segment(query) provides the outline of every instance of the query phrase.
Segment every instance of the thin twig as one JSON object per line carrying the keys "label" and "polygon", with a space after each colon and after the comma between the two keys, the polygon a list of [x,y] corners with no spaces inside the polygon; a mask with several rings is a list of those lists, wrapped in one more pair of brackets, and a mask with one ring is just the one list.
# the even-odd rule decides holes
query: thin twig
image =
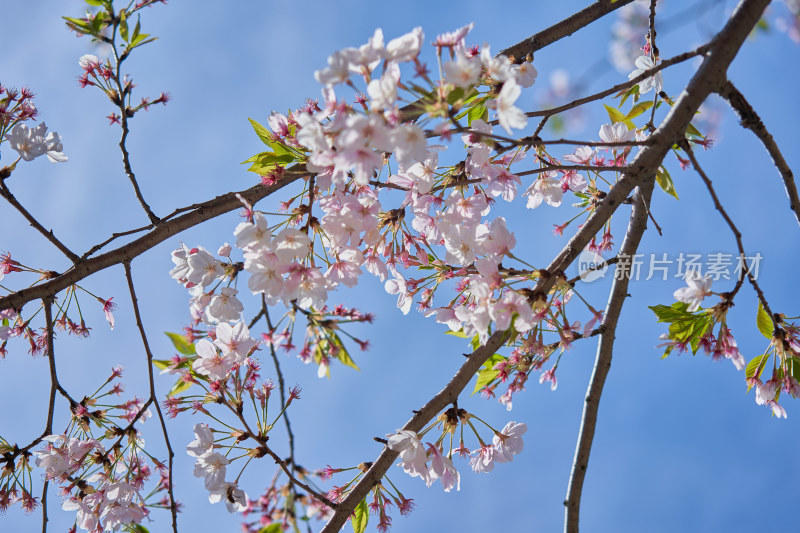
{"label": "thin twig", "polygon": [[728,214],[722,205],[710,179],[700,166],[694,153],[688,142],[684,142],[681,146],[687,154],[694,168],[705,184],[713,200],[715,207],[727,224],[733,234],[736,241],[742,263],[738,280],[733,290],[726,294],[727,300],[732,301],[735,296],[738,292],[743,284],[745,276],[753,287],[764,310],[768,313],[776,331],[780,329],[779,324],[768,303],[765,296],[754,275],[745,260],[746,256],[741,233]]}
{"label": "thin twig", "polygon": [[150,224],[142,227],[112,234],[112,236],[100,243],[95,245],[82,255],[80,259],[83,261],[118,238],[130,235],[151,229],[154,227]]}
{"label": "thin twig", "polygon": [[539,116],[546,117],[554,115],[606,97],[630,88],[660,71],[672,65],[686,61],[700,55],[705,55],[710,50],[712,43],[708,43],[692,51],[686,52],[665,60],[628,81],[599,92],[550,109],[525,113],[529,117],[535,117]]}
{"label": "thin twig", "polygon": [[29,223],[36,230],[48,240],[70,260],[74,263],[78,261],[79,257],[73,252],[57,238],[55,236],[52,230],[47,230],[38,221],[15,197],[5,183],[4,179],[0,179],[0,195],[14,207]]}
{"label": "thin twig", "polygon": [[153,372],[153,357],[142,321],[134,286],[131,269],[130,261],[124,261],[125,274],[129,289],[131,302],[133,307],[136,322],[142,341],[146,356],[148,375],[149,380],[150,400],[155,406],[159,419],[164,439],[168,453],[168,490],[172,520],[172,528],[174,533],[178,533],[177,520],[177,505],[174,497],[173,488],[173,463],[174,453],[170,441],[162,411],[156,395]]}
{"label": "thin twig", "polygon": [[129,154],[126,147],[126,140],[129,133],[128,121],[129,115],[129,108],[126,104],[126,99],[130,96],[123,88],[121,80],[121,64],[127,56],[119,57],[115,40],[117,25],[115,22],[114,33],[111,44],[116,64],[115,72],[113,78],[116,84],[118,93],[116,103],[120,111],[121,119],[120,125],[122,132],[119,144],[122,155],[123,164],[125,172],[134,190],[137,199],[153,225],[156,225],[161,221],[152,211],[150,207],[144,199],[131,166]]}
{"label": "thin twig", "polygon": [[[279,386],[279,392],[282,405],[286,405],[285,382],[281,367],[273,343],[270,343],[269,348],[271,357],[275,368]],[[287,432],[290,462],[293,476],[295,471],[295,455],[294,436],[288,415],[288,413],[284,413],[283,417]],[[266,296],[262,293],[262,309],[266,322],[269,333],[273,331],[273,326],[266,301]]]}
{"label": "thin twig", "polygon": [[791,170],[772,136],[753,107],[730,81],[726,82],[718,92],[731,106],[738,115],[742,126],[752,131],[759,139],[767,150],[782,178],[791,209],[800,224],[800,196]]}
{"label": "thin twig", "polygon": [[[618,264],[602,324],[603,331],[599,343],[594,367],[586,395],[577,444],[565,501],[565,533],[579,533],[579,515],[582,491],[595,431],[600,400],[607,375],[610,368],[617,324],[627,292],[632,266],[631,262],[622,262]],[[626,235],[617,257],[631,257],[636,253],[643,234],[647,227],[648,213],[647,205],[649,204],[654,184],[654,176],[642,186],[637,194]]]}
{"label": "thin twig", "polygon": [[[47,341],[47,355],[49,362],[51,384],[46,425],[43,435],[47,436],[52,434],[53,421],[55,408],[55,403],[57,388],[57,379],[55,371],[54,346],[54,331],[52,313],[52,309],[53,297],[43,299],[43,305],[45,314]],[[42,490],[41,502],[42,508],[42,533],[46,533],[48,520],[47,509],[47,496],[49,484],[49,479],[45,478]]]}

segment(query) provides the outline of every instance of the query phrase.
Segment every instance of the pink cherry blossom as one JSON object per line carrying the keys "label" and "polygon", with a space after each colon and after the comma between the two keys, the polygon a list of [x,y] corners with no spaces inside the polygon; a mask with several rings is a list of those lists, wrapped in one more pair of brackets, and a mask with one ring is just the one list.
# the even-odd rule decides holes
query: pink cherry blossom
{"label": "pink cherry blossom", "polygon": [[493,437],[493,442],[496,452],[494,460],[502,463],[512,461],[514,455],[519,453],[523,450],[524,444],[522,436],[527,430],[527,425],[523,423],[508,422],[501,432]]}
{"label": "pink cherry blossom", "polygon": [[688,286],[679,289],[674,292],[673,297],[677,300],[689,304],[688,311],[691,312],[697,311],[704,299],[712,294],[710,288],[713,280],[708,276],[702,277],[698,270],[693,269],[687,271],[685,275],[685,280]]}
{"label": "pink cherry blossom", "polygon": [[194,346],[199,357],[193,362],[193,369],[198,373],[207,376],[214,381],[222,380],[226,377],[232,368],[235,362],[234,356],[221,356],[213,343],[206,339],[201,339]]}

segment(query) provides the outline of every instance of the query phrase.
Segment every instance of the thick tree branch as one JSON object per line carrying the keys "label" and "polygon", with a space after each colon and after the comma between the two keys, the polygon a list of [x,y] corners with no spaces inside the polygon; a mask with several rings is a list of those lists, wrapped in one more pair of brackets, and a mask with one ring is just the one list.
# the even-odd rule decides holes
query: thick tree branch
{"label": "thick tree branch", "polygon": [[[617,267],[602,325],[603,331],[598,346],[594,368],[587,391],[578,439],[565,502],[565,533],[578,533],[581,496],[596,426],[600,399],[608,372],[610,368],[617,324],[627,292],[632,268],[632,262],[620,261]],[[621,247],[618,257],[629,258],[635,255],[644,232],[647,227],[648,209],[654,186],[653,176],[640,187],[637,194],[625,238]]]}
{"label": "thick tree branch", "polygon": [[512,46],[501,51],[500,54],[515,58],[519,61],[523,60],[528,54],[532,54],[541,49],[563,38],[567,37],[617,9],[631,3],[632,0],[600,0],[554,25]]}
{"label": "thick tree branch", "polygon": [[130,260],[159,244],[167,239],[201,223],[242,207],[237,194],[249,202],[254,203],[302,177],[309,174],[302,168],[287,170],[283,179],[274,185],[268,186],[258,185],[237,193],[228,193],[202,203],[193,205],[189,212],[172,220],[165,221],[145,235],[120,247],[95,257],[79,262],[66,272],[46,282],[11,294],[0,299],[0,309],[14,308],[21,309],[23,305],[31,300],[55,295],[60,291],[101,270]]}
{"label": "thick tree branch", "polygon": [[[652,135],[652,144],[645,147],[636,155],[628,170],[614,186],[588,219],[546,269],[551,273],[564,271],[597,233],[634,188],[652,179],[663,160],[675,142],[684,138],[685,131],[702,102],[726,80],[726,70],[768,4],[770,0],[742,0],[725,26],[710,44],[703,62],[660,125]],[[484,346],[473,352],[448,385],[427,404],[426,418],[416,415],[403,428],[417,430],[439,411],[454,400],[483,362],[502,345],[503,332],[495,332]],[[328,533],[338,531],[350,516],[356,506],[382,477],[398,454],[385,448],[365,475],[340,504],[322,531]],[[556,276],[544,276],[537,283],[533,291],[549,291]],[[441,404],[435,412],[428,411]]]}
{"label": "thick tree branch", "polygon": [[[500,55],[512,56],[520,63],[528,54],[532,54],[541,49],[559,40],[571,35],[580,29],[587,26],[606,15],[632,2],[634,0],[599,0],[586,8],[547,28],[499,52]],[[403,121],[414,121],[424,113],[424,107],[419,100],[400,108],[400,116]]]}
{"label": "thick tree branch", "polygon": [[[505,337],[505,332],[497,331],[490,336],[485,345],[480,347],[469,355],[466,361],[445,387],[412,416],[402,429],[418,432],[435,416],[443,409],[454,402],[486,359],[496,352],[503,344]],[[382,478],[399,454],[386,446],[369,469],[343,500],[337,506],[333,515],[323,529],[321,533],[332,533],[340,530],[352,513],[356,506]]]}
{"label": "thick tree branch", "polygon": [[745,98],[731,82],[727,81],[718,92],[730,105],[740,118],[740,124],[754,133],[763,144],[781,175],[783,179],[784,185],[790,206],[800,225],[800,198],[794,179],[792,171],[783,156],[774,139],[755,110]]}

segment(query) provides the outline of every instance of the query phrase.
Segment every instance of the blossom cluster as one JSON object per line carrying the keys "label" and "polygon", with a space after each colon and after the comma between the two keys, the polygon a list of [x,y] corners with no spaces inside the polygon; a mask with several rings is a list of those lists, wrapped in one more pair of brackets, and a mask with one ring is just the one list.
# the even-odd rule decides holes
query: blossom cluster
{"label": "blossom cluster", "polygon": [[229,512],[237,512],[243,510],[247,505],[247,497],[243,490],[239,488],[236,482],[231,483],[225,480],[226,474],[226,465],[231,463],[225,456],[215,451],[214,436],[212,430],[205,424],[199,423],[194,426],[195,439],[186,448],[189,455],[196,458],[194,473],[195,477],[203,477],[205,487],[209,492],[209,503],[216,503],[224,501]]}
{"label": "blossom cluster", "polygon": [[[31,452],[35,457],[34,465],[42,470],[46,480],[59,484],[65,498],[62,504],[63,510],[75,512],[75,527],[91,532],[116,531],[123,527],[141,523],[149,514],[151,508],[170,507],[168,473],[166,467],[144,449],[145,444],[137,425],[146,421],[151,415],[148,402],[136,398],[120,403],[105,403],[107,397],[120,395],[124,388],[117,380],[122,374],[122,367],[114,367],[110,376],[93,395],[76,402],[70,399],[72,417],[64,433],[45,435],[24,449],[9,445],[0,437],[3,467],[0,471],[0,511],[4,511],[9,505],[18,501],[25,510],[33,510],[39,503],[37,498],[31,496],[29,450],[38,443],[44,443],[42,447]],[[144,491],[145,485],[152,476],[151,463],[158,469],[158,480],[148,493]],[[95,426],[103,429],[99,436],[92,433]]]}
{"label": "blossom cluster", "polygon": [[[438,479],[447,493],[454,487],[460,491],[460,475],[451,460],[453,451],[445,456],[439,443],[423,445],[417,432],[409,430],[399,430],[395,433],[388,435],[388,448],[399,453],[400,461],[399,465],[412,477],[419,477],[429,486]],[[528,430],[525,423],[510,422],[500,431],[495,431],[491,445],[487,445],[480,438],[480,449],[470,452],[462,443],[454,452],[461,456],[470,457],[469,465],[477,473],[487,473],[493,470],[495,463],[505,463],[513,460],[513,456],[521,452],[524,446],[522,435]],[[470,425],[474,431],[474,426]]]}

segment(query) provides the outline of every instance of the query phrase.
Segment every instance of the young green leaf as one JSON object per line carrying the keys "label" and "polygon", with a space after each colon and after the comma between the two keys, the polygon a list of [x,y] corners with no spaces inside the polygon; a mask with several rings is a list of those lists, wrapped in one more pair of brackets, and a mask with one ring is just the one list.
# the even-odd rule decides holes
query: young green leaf
{"label": "young green leaf", "polygon": [[636,104],[633,107],[628,113],[625,118],[630,119],[637,117],[642,114],[653,106],[653,101],[649,100],[647,101],[643,101]]}
{"label": "young green leaf", "polygon": [[[770,356],[769,354],[764,354],[755,357],[748,363],[745,369],[746,377],[748,379],[755,377],[759,377],[763,370]],[[748,385],[748,392],[749,390],[752,385]]]}
{"label": "young green leaf", "polygon": [[126,43],[129,41],[129,30],[127,22],[127,13],[124,9],[119,13],[120,19],[119,27],[120,35]]}
{"label": "young green leaf", "polygon": [[676,199],[679,199],[674,187],[672,179],[670,175],[664,166],[660,166],[658,170],[656,176],[656,181],[661,188],[667,193],[671,195]]}
{"label": "young green leaf", "polygon": [[626,121],[626,116],[622,112],[617,109],[604,104],[610,119],[613,123],[622,122]]}
{"label": "young green leaf", "polygon": [[771,340],[773,338],[774,326],[772,321],[768,313],[764,309],[760,301],[758,305],[757,318],[757,326],[759,330],[766,338]]}
{"label": "young green leaf", "polygon": [[168,393],[168,396],[172,396],[177,395],[187,390],[191,387],[192,383],[184,381],[184,380],[179,378],[173,386]]}
{"label": "young green leaf", "polygon": [[186,355],[195,355],[195,350],[194,345],[188,342],[185,337],[177,333],[165,332],[172,342],[176,350],[180,353]]}
{"label": "young green leaf", "polygon": [[366,529],[368,521],[369,513],[368,505],[365,497],[356,507],[351,520],[354,533],[363,533]]}
{"label": "young green leaf", "polygon": [[488,118],[488,111],[484,103],[479,103],[469,108],[467,115],[468,123],[471,127],[473,121],[478,119],[486,121]]}

